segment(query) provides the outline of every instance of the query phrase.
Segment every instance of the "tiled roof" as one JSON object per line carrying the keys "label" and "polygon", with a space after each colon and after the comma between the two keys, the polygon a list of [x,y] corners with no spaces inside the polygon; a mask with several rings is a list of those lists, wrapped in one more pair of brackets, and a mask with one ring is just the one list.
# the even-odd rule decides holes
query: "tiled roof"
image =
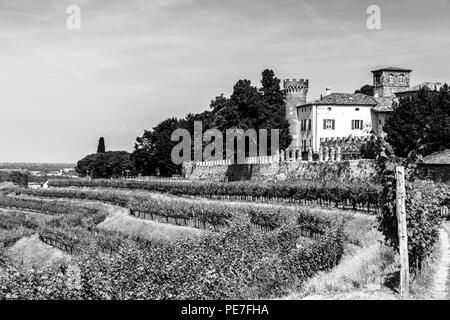
{"label": "tiled roof", "polygon": [[449,164],[450,166],[450,149],[446,149],[446,150],[438,152],[432,154],[427,156],[423,159],[423,163],[426,164]]}
{"label": "tiled roof", "polygon": [[387,68],[383,68],[376,70],[372,71],[373,73],[381,71],[386,71],[403,72],[410,72],[413,70],[409,69],[402,68],[396,67],[385,67]]}
{"label": "tiled roof", "polygon": [[390,112],[394,111],[393,99],[391,98],[375,98],[375,100],[379,103],[371,110],[374,110],[376,112]]}
{"label": "tiled roof", "polygon": [[318,100],[306,103],[305,105],[362,105],[375,106],[379,103],[371,96],[363,94],[355,93],[357,94],[339,93],[333,93],[325,96]]}

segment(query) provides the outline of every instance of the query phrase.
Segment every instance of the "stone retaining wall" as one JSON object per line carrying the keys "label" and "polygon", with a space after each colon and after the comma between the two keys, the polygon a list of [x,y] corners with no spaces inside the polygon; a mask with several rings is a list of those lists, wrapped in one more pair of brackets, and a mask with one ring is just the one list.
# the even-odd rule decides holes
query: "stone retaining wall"
{"label": "stone retaining wall", "polygon": [[348,160],[346,161],[335,161],[331,162],[315,161],[298,161],[267,163],[218,165],[200,166],[193,163],[184,163],[183,168],[185,178],[191,180],[222,181],[275,181],[279,180],[306,181],[353,181],[357,180],[370,181],[377,181],[375,160]]}

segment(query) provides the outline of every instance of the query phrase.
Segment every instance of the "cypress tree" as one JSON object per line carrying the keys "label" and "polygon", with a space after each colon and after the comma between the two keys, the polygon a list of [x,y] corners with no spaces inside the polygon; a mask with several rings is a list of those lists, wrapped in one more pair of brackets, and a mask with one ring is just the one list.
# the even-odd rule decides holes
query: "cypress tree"
{"label": "cypress tree", "polygon": [[102,136],[99,140],[97,151],[97,153],[105,153],[105,142],[103,137]]}

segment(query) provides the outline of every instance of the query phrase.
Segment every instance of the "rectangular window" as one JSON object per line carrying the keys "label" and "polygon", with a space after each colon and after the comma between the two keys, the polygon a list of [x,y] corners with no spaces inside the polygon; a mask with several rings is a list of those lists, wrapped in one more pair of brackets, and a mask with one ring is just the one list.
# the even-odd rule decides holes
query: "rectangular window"
{"label": "rectangular window", "polygon": [[352,130],[363,130],[363,120],[352,120]]}
{"label": "rectangular window", "polygon": [[310,118],[308,121],[308,130],[311,130],[312,128],[312,121]]}
{"label": "rectangular window", "polygon": [[302,140],[302,148],[303,150],[306,149],[306,140]]}
{"label": "rectangular window", "polygon": [[324,130],[334,130],[335,128],[335,120],[333,119],[324,119]]}

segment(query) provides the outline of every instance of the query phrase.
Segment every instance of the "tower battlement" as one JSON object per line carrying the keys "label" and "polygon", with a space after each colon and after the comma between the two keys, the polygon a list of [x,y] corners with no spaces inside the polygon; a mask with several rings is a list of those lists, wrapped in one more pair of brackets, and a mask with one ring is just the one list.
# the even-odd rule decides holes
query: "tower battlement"
{"label": "tower battlement", "polygon": [[283,82],[283,87],[286,92],[299,91],[297,90],[308,89],[309,87],[309,80],[307,79],[285,79]]}

